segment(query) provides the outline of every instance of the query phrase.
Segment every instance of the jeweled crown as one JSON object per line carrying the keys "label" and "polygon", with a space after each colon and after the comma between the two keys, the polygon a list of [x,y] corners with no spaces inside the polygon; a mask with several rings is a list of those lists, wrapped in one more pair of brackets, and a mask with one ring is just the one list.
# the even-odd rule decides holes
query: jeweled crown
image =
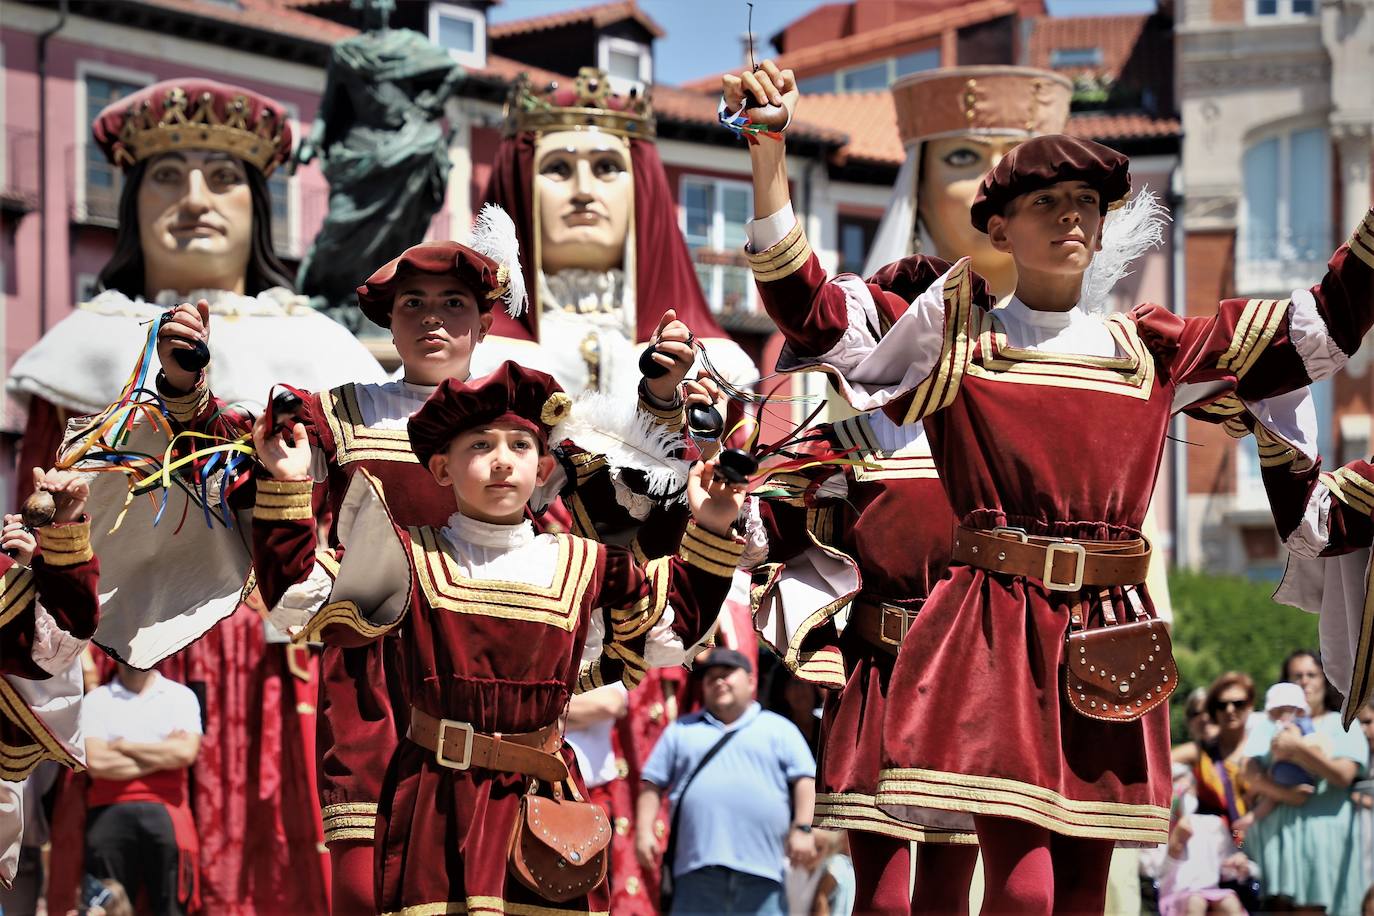
{"label": "jeweled crown", "polygon": [[126,168],[152,156],[178,149],[207,149],[233,154],[267,175],[290,155],[292,142],[290,126],[284,110],[275,101],[245,89],[205,80],[184,80],[159,83],[105,108],[93,124],[93,135],[113,164]]}
{"label": "jeweled crown", "polygon": [[572,81],[550,81],[540,88],[525,74],[521,75],[512,87],[505,110],[505,127],[507,135],[522,133],[594,128],[628,138],[652,138],[656,129],[649,95],[637,89],[624,93],[614,91],[606,72],[585,66]]}

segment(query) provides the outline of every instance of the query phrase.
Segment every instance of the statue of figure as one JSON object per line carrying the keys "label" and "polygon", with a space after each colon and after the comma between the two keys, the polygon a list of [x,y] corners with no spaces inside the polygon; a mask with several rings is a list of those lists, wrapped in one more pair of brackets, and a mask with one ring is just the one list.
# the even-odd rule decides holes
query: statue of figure
{"label": "statue of figure", "polygon": [[[21,454],[24,468],[51,466],[68,417],[94,413],[116,399],[143,346],[150,324],[178,303],[202,300],[202,319],[214,325],[209,376],[225,400],[261,407],[276,382],[314,390],[356,379],[383,380],[384,372],[361,342],[289,289],[289,273],[273,251],[268,175],[291,154],[292,136],[282,105],[251,91],[197,77],[158,83],[106,108],[91,125],[95,141],[124,175],[114,252],[99,277],[104,290],[49,330],[12,368],[8,390],[29,410]],[[258,611],[237,601],[243,580],[228,584],[212,614],[218,625],[189,631],[143,661],[123,637],[140,629],[127,615],[186,595],[219,566],[220,557],[204,548],[206,527],[198,518],[152,527],[148,501],[136,499],[118,532],[109,533],[125,495],[121,475],[101,474],[91,485],[92,541],[101,560],[102,618],[95,642],[121,646],[123,659],[146,668],[174,649],[183,650],[159,667],[165,675],[192,684],[201,698],[206,733],[193,771],[190,805],[201,836],[201,894],[206,912],[318,912],[324,908],[327,878],[317,848],[322,832],[312,766],[317,680],[310,650],[271,641]],[[49,901],[65,912],[81,867],[80,855],[55,858]],[[80,810],[75,811],[76,835],[53,838],[56,848],[81,849]],[[20,502],[33,481],[21,474]],[[58,804],[83,804],[78,791]]]}
{"label": "statue of figure", "polygon": [[648,96],[614,94],[605,73],[584,67],[576,79],[538,89],[523,77],[513,88],[506,114],[506,137],[498,150],[484,198],[510,212],[520,235],[522,264],[530,281],[530,306],[518,320],[500,313],[483,349],[474,357],[474,373],[488,371],[509,358],[550,373],[569,391],[598,390],[627,394],[639,381],[639,351],[652,340],[663,312],[671,307],[702,342],[713,364],[733,382],[748,385],[759,377],[752,360],[717,325],[704,298],[677,221],[676,206],[654,143],[654,123]]}
{"label": "statue of figure", "polygon": [[376,265],[387,262],[423,239],[430,222],[444,202],[450,165],[448,149],[450,133],[441,123],[444,104],[464,76],[462,68],[444,51],[418,32],[385,28],[390,3],[370,0],[369,19],[380,17],[381,28],[346,39],[332,46],[325,87],[312,132],[302,143],[294,162],[304,164],[319,156],[330,187],[329,210],[322,228],[300,267],[297,284],[305,295],[322,298],[345,321],[357,321],[357,310],[352,307],[355,290]]}
{"label": "statue of figure", "polygon": [[968,213],[981,178],[1021,141],[1036,135],[1062,132],[1068,119],[1073,84],[1062,75],[1035,69],[1001,66],[971,66],[921,72],[899,79],[892,87],[900,136],[907,155],[894,184],[893,194],[863,268],[865,277],[912,253],[930,254],[951,262],[968,255],[975,269],[1001,301],[1015,289],[1016,271],[1010,255],[994,250],[986,235],[973,228]]}

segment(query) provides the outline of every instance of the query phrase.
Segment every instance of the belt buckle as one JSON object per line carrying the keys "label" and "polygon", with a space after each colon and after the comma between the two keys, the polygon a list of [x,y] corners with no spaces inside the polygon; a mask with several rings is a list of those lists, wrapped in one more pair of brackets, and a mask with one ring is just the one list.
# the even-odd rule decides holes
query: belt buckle
{"label": "belt buckle", "polygon": [[[457,770],[468,770],[471,764],[474,733],[474,729],[469,723],[440,718],[435,751],[435,758],[437,763],[444,767]],[[457,762],[444,757],[444,748],[446,732],[449,727],[463,732],[465,737],[462,758]]]}
{"label": "belt buckle", "polygon": [[[1052,543],[1046,546],[1046,551],[1042,582],[1047,590],[1074,592],[1082,590],[1086,555],[1086,549],[1080,544],[1067,542],[1065,543]],[[1065,582],[1055,581],[1053,577],[1054,560],[1057,552],[1064,552],[1074,557],[1075,565],[1074,575],[1071,581]]]}
{"label": "belt buckle", "polygon": [[[884,643],[900,648],[901,644],[909,630],[910,625],[915,616],[915,612],[909,611],[903,607],[883,604],[881,611],[881,616],[879,636]],[[888,635],[888,621],[894,617],[898,619],[898,634],[895,638]]]}
{"label": "belt buckle", "polygon": [[1020,543],[1028,543],[1029,535],[1025,529],[1020,527],[1006,526],[999,526],[990,530],[993,535],[1010,535],[1016,537]]}

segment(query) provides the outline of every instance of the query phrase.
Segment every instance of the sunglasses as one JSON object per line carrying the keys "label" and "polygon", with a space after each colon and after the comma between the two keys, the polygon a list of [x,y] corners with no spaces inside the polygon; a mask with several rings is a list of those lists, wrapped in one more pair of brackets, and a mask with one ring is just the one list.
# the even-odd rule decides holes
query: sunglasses
{"label": "sunglasses", "polygon": [[1245,709],[1249,705],[1250,701],[1246,700],[1218,700],[1210,706],[1211,711],[1215,712]]}

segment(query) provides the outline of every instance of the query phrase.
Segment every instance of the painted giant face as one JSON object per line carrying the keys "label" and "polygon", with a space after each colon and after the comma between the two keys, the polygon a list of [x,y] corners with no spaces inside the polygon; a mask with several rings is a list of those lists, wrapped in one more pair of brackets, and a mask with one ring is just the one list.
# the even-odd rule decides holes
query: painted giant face
{"label": "painted giant face", "polygon": [[206,285],[203,278],[244,277],[250,260],[252,238],[252,193],[243,162],[227,153],[199,150],[187,150],[162,154],[149,161],[137,193],[140,244],[147,274],[176,284],[172,288],[188,290]]}
{"label": "painted giant face", "polygon": [[936,256],[952,262],[963,256],[972,257],[975,271],[985,276],[1002,272],[1010,267],[1010,256],[994,249],[986,236],[971,225],[969,211],[983,176],[1020,142],[1020,138],[990,138],[954,137],[930,140],[924,144],[920,186],[917,197],[920,221],[934,245]]}
{"label": "painted giant face", "polygon": [[546,274],[572,268],[601,271],[622,267],[632,207],[632,175],[628,143],[614,135],[591,130],[554,132],[540,137],[535,146],[536,189],[540,239],[540,267]]}

